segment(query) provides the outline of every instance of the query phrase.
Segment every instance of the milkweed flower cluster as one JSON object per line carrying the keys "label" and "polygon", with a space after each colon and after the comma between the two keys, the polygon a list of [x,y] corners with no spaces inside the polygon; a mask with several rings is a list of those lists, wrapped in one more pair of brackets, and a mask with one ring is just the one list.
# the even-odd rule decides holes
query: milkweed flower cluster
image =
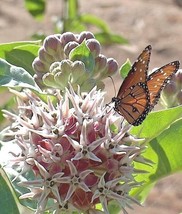
{"label": "milkweed flower cluster", "polygon": [[[42,84],[43,83],[47,86],[59,89],[64,91],[65,87],[68,87],[68,82],[71,83],[73,88],[77,88],[77,85],[81,85],[80,86],[81,91],[90,91],[96,84],[98,88],[103,89],[104,87],[103,79],[114,74],[118,69],[118,63],[112,58],[108,58],[101,53],[101,47],[99,42],[95,39],[94,35],[90,32],[83,32],[79,34],[74,34],[70,32],[65,32],[67,33],[52,35],[47,37],[44,41],[43,46],[39,50],[38,56],[33,63],[33,67],[36,73],[35,77],[38,82]],[[86,57],[82,55],[85,53]]]}
{"label": "milkweed flower cluster", "polygon": [[[10,151],[13,156],[11,162],[13,168],[19,173],[13,180],[30,191],[21,195],[19,199],[32,199],[37,201],[36,214],[44,214],[46,211],[54,214],[73,213],[77,213],[98,214],[102,213],[109,214],[109,203],[113,201],[117,201],[124,214],[127,213],[126,209],[132,207],[132,202],[139,204],[130,194],[131,190],[141,184],[135,180],[135,174],[146,172],[135,168],[134,162],[139,162],[145,164],[151,164],[141,155],[145,149],[145,145],[140,142],[144,139],[138,139],[128,133],[131,128],[131,124],[126,124],[123,117],[117,114],[111,106],[107,106],[104,102],[105,93],[101,90],[104,86],[103,80],[106,76],[114,74],[118,68],[117,62],[112,58],[107,59],[104,55],[100,54],[100,44],[90,32],[84,32],[79,35],[67,33],[47,37],[39,51],[38,56],[33,63],[33,67],[36,72],[35,78],[38,82],[42,90],[41,94],[33,92],[29,89],[23,89],[21,92],[10,89],[16,95],[18,106],[17,113],[12,113],[8,111],[4,110],[4,115],[13,122],[4,132],[4,140],[12,139],[19,149],[18,152]],[[103,205],[98,208],[98,204]]]}
{"label": "milkweed flower cluster", "polygon": [[[143,149],[140,145],[140,140],[136,139],[128,133],[132,125],[121,125],[121,117],[116,115],[114,111],[104,106],[104,94],[95,87],[88,93],[75,93],[70,85],[70,90],[66,89],[65,98],[62,98],[59,93],[55,95],[57,101],[51,102],[50,97],[46,102],[30,91],[17,92],[19,114],[13,114],[7,111],[4,111],[5,116],[15,121],[5,136],[15,136],[15,140],[21,151],[18,155],[14,153],[13,165],[20,168],[20,176],[30,171],[34,173],[34,177],[32,180],[22,181],[18,184],[29,189],[28,193],[21,195],[20,199],[31,198],[37,200],[37,205],[36,214],[41,213],[48,209],[54,214],[61,213],[71,213],[75,211],[82,213],[102,213],[96,209],[96,204],[101,203],[103,208],[103,213],[109,213],[108,208],[108,203],[115,199],[120,205],[124,213],[127,213],[125,207],[131,207],[131,202],[138,202],[129,195],[130,190],[138,185],[134,178],[133,174],[141,172],[135,169],[133,163],[135,161],[145,162],[141,155]],[[51,207],[47,207],[51,198],[53,202]]]}
{"label": "milkweed flower cluster", "polygon": [[180,69],[179,69],[176,74],[174,74],[171,80],[165,87],[162,94],[162,104],[165,106],[170,108],[171,107],[177,106],[182,104],[182,70]]}

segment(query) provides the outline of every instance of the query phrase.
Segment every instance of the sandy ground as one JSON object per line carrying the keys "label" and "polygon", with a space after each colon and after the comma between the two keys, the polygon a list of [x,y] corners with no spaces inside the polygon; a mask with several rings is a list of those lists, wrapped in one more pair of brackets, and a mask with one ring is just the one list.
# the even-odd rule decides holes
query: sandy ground
{"label": "sandy ground", "polygon": [[[101,18],[107,22],[113,32],[123,35],[129,40],[130,44],[129,46],[116,45],[104,47],[102,51],[106,56],[114,58],[121,64],[129,57],[132,62],[138,55],[148,44],[152,45],[153,49],[150,68],[158,67],[174,60],[182,60],[182,8],[176,5],[175,0],[114,0],[110,1],[100,0],[94,0],[90,1],[80,0],[80,8],[82,12],[91,13]],[[23,4],[23,0],[0,0],[0,43],[21,40],[30,40],[30,36],[36,32],[41,31],[47,34],[53,34],[53,23],[52,25],[53,16],[59,16],[61,12],[61,0],[51,0],[48,5],[45,18],[42,22],[37,23],[25,10]],[[143,207],[138,207],[134,210],[128,212],[131,214],[152,214],[156,213],[165,214],[179,214],[182,210],[182,173],[178,173],[161,180],[151,192]],[[116,88],[118,88],[121,82],[115,77]],[[107,88],[110,87],[110,80],[107,80]],[[112,94],[109,96],[112,97],[115,91],[109,90]]]}

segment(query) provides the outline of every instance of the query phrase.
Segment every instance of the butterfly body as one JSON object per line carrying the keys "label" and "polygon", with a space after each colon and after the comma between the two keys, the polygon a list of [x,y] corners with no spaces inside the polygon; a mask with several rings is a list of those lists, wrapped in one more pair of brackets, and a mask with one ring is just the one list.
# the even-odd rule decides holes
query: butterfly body
{"label": "butterfly body", "polygon": [[148,113],[152,110],[159,100],[160,96],[162,90],[171,78],[177,71],[179,67],[179,61],[175,61],[163,66],[155,71],[151,74],[149,76],[147,75],[151,52],[151,47],[149,44],[143,51],[133,65],[127,76],[124,80],[119,90],[117,97],[113,97],[112,100],[115,104],[114,108],[116,112],[123,116],[131,125],[137,126],[141,124],[146,117]]}

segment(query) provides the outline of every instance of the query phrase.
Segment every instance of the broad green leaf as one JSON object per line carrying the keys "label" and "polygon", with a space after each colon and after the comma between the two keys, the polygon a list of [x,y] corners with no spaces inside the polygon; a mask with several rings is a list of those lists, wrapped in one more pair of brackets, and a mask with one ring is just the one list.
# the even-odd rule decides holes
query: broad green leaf
{"label": "broad green leaf", "polygon": [[11,213],[16,214],[20,214],[19,210],[18,209],[17,203],[17,199],[14,192],[13,191],[11,186],[10,186],[8,178],[5,173],[1,168],[0,170],[0,207],[3,214],[9,214]]}
{"label": "broad green leaf", "polygon": [[35,19],[40,20],[43,18],[45,12],[46,2],[45,0],[25,0],[25,7],[27,10]]}
{"label": "broad green leaf", "polygon": [[133,127],[131,131],[131,133],[137,135],[138,137],[147,139],[148,141],[156,137],[157,136],[166,129],[176,120],[181,118],[182,116],[182,106],[177,106],[179,107],[169,108],[171,109],[162,110],[150,113],[146,118],[143,123],[139,126]]}
{"label": "broad green leaf", "polygon": [[101,19],[96,16],[89,14],[84,14],[79,17],[81,23],[90,24],[91,24],[97,27],[103,31],[104,32],[108,32],[110,31],[108,25]]}
{"label": "broad green leaf", "polygon": [[30,88],[35,90],[38,91],[40,90],[38,86],[36,84],[32,76],[24,69],[20,67],[15,66],[10,64],[6,61],[2,59],[0,59],[0,86],[11,87],[21,87]]}
{"label": "broad green leaf", "polygon": [[0,47],[0,58],[2,58],[14,65],[22,67],[29,72],[29,73],[34,74],[34,71],[32,67],[32,63],[36,56],[37,56],[38,50],[40,47],[40,41],[36,41],[38,42],[21,42],[11,43],[1,44]]}
{"label": "broad green leaf", "polygon": [[94,58],[91,52],[85,43],[85,41],[82,42],[82,43],[71,51],[69,57],[72,61],[76,61],[77,60],[82,61],[85,65],[86,71],[91,72],[93,71],[95,64]]}
{"label": "broad green leaf", "polygon": [[33,45],[30,45],[26,46],[20,46],[16,48],[11,51],[6,53],[6,60],[12,64],[17,65],[23,68],[29,72],[30,74],[34,74],[34,71],[32,67],[32,63],[35,58],[36,57],[38,52],[39,46]]}
{"label": "broad green leaf", "polygon": [[0,44],[0,58],[2,58],[6,59],[5,57],[7,52],[9,52],[16,48],[24,46],[33,45],[37,45],[35,46],[41,47],[39,46],[40,44],[40,40],[38,41],[29,41],[25,42],[23,41],[19,42],[15,42],[7,43]]}
{"label": "broad green leaf", "polygon": [[[135,167],[144,170],[148,171],[150,173],[144,174],[140,174],[135,177],[137,181],[142,182],[140,181],[144,181],[144,185],[141,185],[141,187],[135,189],[132,193],[132,195],[136,195],[142,202],[144,201],[148,193],[147,189],[150,189],[150,186],[154,184],[160,179],[173,173],[182,171],[182,157],[181,153],[182,149],[182,119],[175,121],[168,129],[167,129],[147,144],[148,147],[146,151],[143,156],[151,160],[155,163],[152,167],[150,166],[145,165],[137,163],[136,162]],[[158,123],[156,127],[159,127]]]}
{"label": "broad green leaf", "polygon": [[120,76],[123,78],[125,78],[130,70],[132,66],[130,61],[128,58],[126,61],[121,67],[119,73],[120,71]]}
{"label": "broad green leaf", "polygon": [[116,34],[113,34],[109,32],[102,32],[100,33],[96,33],[95,36],[97,40],[101,43],[105,45],[116,44],[128,44],[128,40],[121,36]]}

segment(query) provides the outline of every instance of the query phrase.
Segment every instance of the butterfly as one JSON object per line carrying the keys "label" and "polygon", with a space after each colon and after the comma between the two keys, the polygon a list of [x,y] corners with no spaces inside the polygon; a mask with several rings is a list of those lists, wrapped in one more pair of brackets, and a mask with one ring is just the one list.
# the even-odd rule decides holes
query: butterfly
{"label": "butterfly", "polygon": [[135,126],[140,125],[146,117],[148,113],[152,110],[159,100],[160,96],[162,90],[179,68],[179,61],[174,61],[163,66],[159,68],[149,75],[147,76],[150,59],[152,47],[148,45],[139,56],[132,66],[127,76],[120,87],[117,97],[113,97],[112,100],[115,104],[114,108],[116,112],[123,116],[129,123]]}

